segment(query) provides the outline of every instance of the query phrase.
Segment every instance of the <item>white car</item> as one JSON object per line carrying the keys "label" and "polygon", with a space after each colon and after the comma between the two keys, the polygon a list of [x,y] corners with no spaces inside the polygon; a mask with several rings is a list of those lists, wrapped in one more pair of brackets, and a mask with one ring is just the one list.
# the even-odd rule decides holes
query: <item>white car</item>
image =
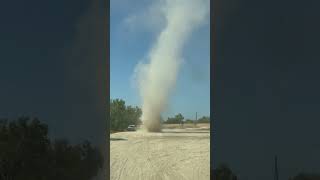
{"label": "white car", "polygon": [[136,131],[136,126],[134,125],[129,125],[127,129],[127,131]]}

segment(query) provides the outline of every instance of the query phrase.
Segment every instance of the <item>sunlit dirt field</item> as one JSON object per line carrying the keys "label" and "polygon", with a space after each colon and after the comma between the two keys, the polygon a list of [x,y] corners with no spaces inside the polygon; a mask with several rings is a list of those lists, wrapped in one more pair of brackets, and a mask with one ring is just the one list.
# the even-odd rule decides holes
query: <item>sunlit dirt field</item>
{"label": "sunlit dirt field", "polygon": [[209,164],[210,162],[210,138],[209,125],[198,126],[198,128],[185,126],[185,128],[180,128],[180,125],[170,125],[170,127],[165,127],[161,133],[151,133],[140,130],[133,132],[121,132],[112,134],[110,144],[110,166],[111,180],[209,180],[210,176]]}

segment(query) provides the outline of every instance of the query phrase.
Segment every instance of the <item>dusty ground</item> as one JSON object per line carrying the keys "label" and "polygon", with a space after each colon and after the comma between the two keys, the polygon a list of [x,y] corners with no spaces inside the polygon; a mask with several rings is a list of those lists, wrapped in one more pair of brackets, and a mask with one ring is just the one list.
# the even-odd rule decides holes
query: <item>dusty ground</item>
{"label": "dusty ground", "polygon": [[[187,123],[183,125],[183,128],[204,128],[202,129],[210,128],[210,124],[206,123],[197,123],[196,125],[191,123]],[[181,125],[179,124],[164,124],[161,126],[165,129],[170,129],[175,128],[180,129],[181,127]]]}
{"label": "dusty ground", "polygon": [[111,159],[110,164],[111,180],[209,180],[210,176],[209,164],[210,162],[210,134],[208,129],[202,128],[187,128],[185,129],[163,129],[163,133],[149,133],[139,130],[136,132],[127,132],[115,133],[111,135],[110,148],[110,155]]}

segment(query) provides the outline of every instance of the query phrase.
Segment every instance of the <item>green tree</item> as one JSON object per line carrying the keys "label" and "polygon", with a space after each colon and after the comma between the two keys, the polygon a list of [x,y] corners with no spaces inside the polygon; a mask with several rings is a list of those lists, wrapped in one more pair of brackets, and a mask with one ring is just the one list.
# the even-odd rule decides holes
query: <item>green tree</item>
{"label": "green tree", "polygon": [[197,123],[210,123],[210,117],[204,116],[200,118],[197,120]]}
{"label": "green tree", "polygon": [[180,113],[176,115],[175,118],[175,120],[176,118],[179,123],[181,123],[184,119],[183,115]]}
{"label": "green tree", "polygon": [[130,123],[128,122],[127,121],[127,117],[126,110],[125,101],[118,99],[114,99],[116,100],[111,100],[110,105],[110,117],[111,123],[110,121],[111,130],[122,130]]}
{"label": "green tree", "polygon": [[125,101],[121,99],[116,99],[112,100],[111,98],[110,103],[110,129],[114,131],[121,131],[125,129],[130,125],[136,125],[141,124],[140,118],[142,114],[142,110],[137,106],[134,107],[130,106],[126,106]]}
{"label": "green tree", "polygon": [[137,106],[133,107],[131,106],[127,106],[126,109],[126,113],[129,124],[127,125],[132,124],[136,125],[141,124],[140,118],[142,114],[142,110],[138,107]]}
{"label": "green tree", "polygon": [[320,180],[320,174],[311,174],[303,173],[299,173],[299,174],[292,178],[289,178],[289,180]]}
{"label": "green tree", "polygon": [[186,123],[194,123],[194,121],[190,119],[186,119],[185,122]]}
{"label": "green tree", "polygon": [[180,113],[176,115],[172,118],[168,117],[167,121],[164,123],[171,124],[178,124],[182,123],[182,122],[184,119],[183,115]]}
{"label": "green tree", "polygon": [[226,164],[222,164],[220,165],[214,170],[213,174],[214,180],[237,180],[237,177]]}
{"label": "green tree", "polygon": [[42,123],[36,118],[31,119],[27,117],[22,117],[15,121],[0,120],[0,180],[10,179],[11,180],[54,180],[58,179],[63,180],[75,179],[84,180],[89,180],[96,175],[98,171],[103,165],[103,159],[101,153],[87,141],[81,144],[71,145],[65,140],[58,140],[52,143],[48,137],[48,127],[46,124]]}

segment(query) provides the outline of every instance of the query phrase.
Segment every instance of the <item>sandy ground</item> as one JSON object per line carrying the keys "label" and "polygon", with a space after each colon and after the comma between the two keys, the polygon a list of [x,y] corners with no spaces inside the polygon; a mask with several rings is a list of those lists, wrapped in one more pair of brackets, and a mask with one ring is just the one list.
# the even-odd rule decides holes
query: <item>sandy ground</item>
{"label": "sandy ground", "polygon": [[124,132],[112,134],[110,144],[110,158],[111,156],[110,166],[111,180],[209,180],[210,176],[210,143],[210,134],[208,129],[194,128],[187,128],[185,129],[163,129],[163,133],[150,133],[139,130],[135,132]]}

